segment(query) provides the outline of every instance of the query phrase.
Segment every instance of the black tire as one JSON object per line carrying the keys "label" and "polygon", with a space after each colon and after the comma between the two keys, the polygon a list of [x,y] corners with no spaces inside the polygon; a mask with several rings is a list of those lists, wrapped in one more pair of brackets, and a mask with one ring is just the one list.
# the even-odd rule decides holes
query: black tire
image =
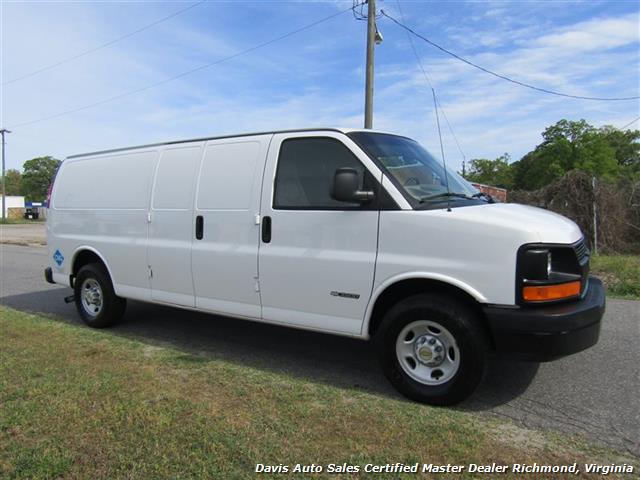
{"label": "black tire", "polygon": [[[381,363],[385,375],[398,391],[407,397],[416,401],[441,406],[453,405],[469,397],[475,390],[484,376],[488,347],[487,335],[476,312],[455,296],[429,293],[412,296],[398,303],[389,310],[384,317],[376,338]],[[404,368],[411,368],[411,357],[406,355],[404,364],[410,367],[402,366],[396,352],[396,341],[403,330],[412,329],[409,325],[422,320],[434,322],[444,327],[453,338],[459,353],[457,370],[451,367],[452,377],[447,381],[436,379],[445,383],[434,385],[418,381],[406,372]],[[411,333],[405,342],[413,340]],[[418,336],[413,345],[420,340]],[[421,365],[414,361],[414,365]],[[432,371],[438,370],[436,366]]]}
{"label": "black tire", "polygon": [[[126,306],[126,300],[115,295],[111,280],[104,266],[98,263],[93,263],[82,266],[75,279],[74,288],[74,294],[76,307],[80,316],[87,325],[94,328],[103,328],[111,326],[121,319],[124,313]],[[87,289],[91,285],[97,285],[101,293],[101,300],[100,307],[90,304],[91,309],[87,309],[83,300],[83,288]]]}

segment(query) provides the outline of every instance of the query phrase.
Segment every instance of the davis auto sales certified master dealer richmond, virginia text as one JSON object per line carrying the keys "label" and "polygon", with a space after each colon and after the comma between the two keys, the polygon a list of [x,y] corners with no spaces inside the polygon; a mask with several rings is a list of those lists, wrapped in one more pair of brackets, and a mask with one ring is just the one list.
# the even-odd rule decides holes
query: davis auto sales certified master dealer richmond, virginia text
{"label": "davis auto sales certified master dealer richmond, virginia text", "polygon": [[[565,465],[541,465],[534,462],[533,464],[476,464],[472,463],[465,465],[420,463],[408,464],[399,463],[354,465],[345,463],[321,465],[317,464],[296,464],[292,466],[283,464],[269,465],[259,463],[255,465],[255,473],[279,473],[283,474],[292,473],[333,473],[337,474],[348,473],[378,473],[382,474],[397,473],[467,473],[490,474],[513,473],[529,474],[546,473],[560,473],[577,474],[581,471],[576,463]],[[634,467],[627,464],[619,464],[601,465],[593,463],[584,465],[584,472],[592,474],[605,475],[612,473],[634,473]]]}

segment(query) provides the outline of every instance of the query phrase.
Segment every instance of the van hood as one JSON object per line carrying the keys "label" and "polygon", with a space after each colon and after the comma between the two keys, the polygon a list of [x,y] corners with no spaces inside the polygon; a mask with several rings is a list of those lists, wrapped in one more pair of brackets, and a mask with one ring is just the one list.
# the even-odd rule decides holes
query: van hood
{"label": "van hood", "polygon": [[455,212],[455,217],[459,220],[482,224],[501,230],[517,230],[523,233],[534,242],[568,244],[578,242],[583,236],[581,230],[574,222],[563,216],[550,211],[535,207],[517,204],[494,203],[453,209],[451,212],[442,211],[450,214]]}

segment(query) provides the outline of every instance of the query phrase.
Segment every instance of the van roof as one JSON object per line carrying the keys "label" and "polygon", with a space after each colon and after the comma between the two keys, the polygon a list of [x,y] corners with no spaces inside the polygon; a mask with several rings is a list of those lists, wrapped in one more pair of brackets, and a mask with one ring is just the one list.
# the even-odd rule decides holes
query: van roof
{"label": "van roof", "polygon": [[220,139],[241,137],[262,135],[286,133],[305,132],[330,131],[347,134],[346,133],[363,131],[375,133],[391,133],[368,129],[348,128],[322,127],[320,128],[307,128],[278,130],[233,134],[217,136],[177,140],[148,144],[104,150],[72,155],[66,158],[69,159],[87,156],[111,153],[129,150],[185,143]]}

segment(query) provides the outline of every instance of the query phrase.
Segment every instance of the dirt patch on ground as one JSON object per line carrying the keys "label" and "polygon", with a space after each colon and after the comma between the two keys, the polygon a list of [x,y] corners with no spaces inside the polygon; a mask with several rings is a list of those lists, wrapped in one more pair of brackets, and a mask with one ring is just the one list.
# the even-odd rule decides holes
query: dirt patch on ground
{"label": "dirt patch on ground", "polygon": [[503,424],[497,426],[493,433],[496,440],[508,445],[514,445],[530,451],[532,450],[539,451],[544,449],[549,443],[542,433],[529,429],[522,428],[512,424]]}
{"label": "dirt patch on ground", "polygon": [[0,225],[0,243],[4,244],[25,245],[46,245],[46,228],[45,223],[33,223],[31,224],[6,224]]}

